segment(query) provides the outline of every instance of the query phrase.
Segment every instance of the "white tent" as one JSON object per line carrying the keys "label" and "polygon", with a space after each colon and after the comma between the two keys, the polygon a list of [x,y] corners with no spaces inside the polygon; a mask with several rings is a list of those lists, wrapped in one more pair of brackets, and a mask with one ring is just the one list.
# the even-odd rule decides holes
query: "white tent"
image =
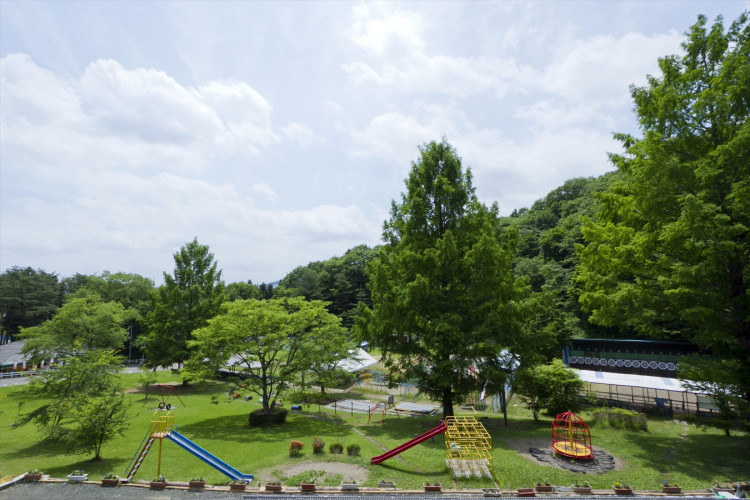
{"label": "white tent", "polygon": [[379,362],[362,348],[359,348],[354,350],[349,351],[351,355],[350,358],[343,360],[339,365],[340,368],[350,373],[354,373],[365,369],[378,363]]}

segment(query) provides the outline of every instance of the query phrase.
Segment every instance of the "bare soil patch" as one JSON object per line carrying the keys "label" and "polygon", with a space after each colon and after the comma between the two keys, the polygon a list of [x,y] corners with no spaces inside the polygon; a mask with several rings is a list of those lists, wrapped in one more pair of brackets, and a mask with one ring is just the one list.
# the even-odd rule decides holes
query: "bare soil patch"
{"label": "bare soil patch", "polygon": [[362,482],[368,478],[370,471],[366,468],[358,465],[339,462],[307,461],[263,469],[254,474],[255,478],[264,483],[270,481],[279,480],[279,478],[286,478],[312,471],[320,471],[324,473],[319,478],[322,481],[336,475],[341,475],[343,479],[350,479]]}

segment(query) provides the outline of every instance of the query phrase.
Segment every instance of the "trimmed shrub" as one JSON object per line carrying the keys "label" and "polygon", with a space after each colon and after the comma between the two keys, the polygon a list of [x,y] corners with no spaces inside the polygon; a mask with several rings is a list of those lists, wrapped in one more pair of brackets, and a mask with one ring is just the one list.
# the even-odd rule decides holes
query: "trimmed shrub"
{"label": "trimmed shrub", "polygon": [[322,454],[324,453],[325,441],[318,437],[315,437],[313,441],[313,453],[316,454]]}
{"label": "trimmed shrub", "polygon": [[350,444],[347,448],[347,455],[350,456],[355,456],[355,457],[360,455],[360,446],[356,444]]}
{"label": "trimmed shrub", "polygon": [[647,431],[647,420],[644,414],[633,411],[617,408],[607,408],[603,409],[598,409],[593,411],[594,420],[596,424],[602,424],[621,429],[625,429],[633,431]]}
{"label": "trimmed shrub", "polygon": [[290,456],[298,456],[300,452],[304,446],[304,443],[300,442],[301,441],[292,440],[290,443],[289,452]]}
{"label": "trimmed shrub", "polygon": [[277,424],[285,424],[288,410],[281,408],[277,408],[271,413],[267,413],[262,410],[264,409],[256,409],[249,414],[249,426],[259,426]]}
{"label": "trimmed shrub", "polygon": [[342,454],[343,452],[343,445],[339,443],[334,443],[329,446],[329,453],[334,454]]}

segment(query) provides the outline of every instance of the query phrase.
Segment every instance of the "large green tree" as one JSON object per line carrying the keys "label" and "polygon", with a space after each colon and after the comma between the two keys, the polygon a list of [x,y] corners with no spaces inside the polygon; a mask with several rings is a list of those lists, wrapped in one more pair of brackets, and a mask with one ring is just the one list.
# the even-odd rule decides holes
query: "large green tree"
{"label": "large green tree", "polygon": [[38,269],[13,267],[0,274],[0,316],[2,323],[0,330],[0,343],[10,340],[11,336],[17,334],[21,328],[36,326],[51,318],[61,303],[57,275]]}
{"label": "large green tree", "polygon": [[[118,374],[121,367],[121,359],[115,355],[113,351],[102,349],[94,349],[76,356],[68,356],[56,370],[47,370],[30,382],[29,389],[32,393],[44,399],[45,403],[23,417],[22,423],[34,422],[47,439],[66,444],[70,449],[79,449],[79,441],[82,434],[81,429],[90,429],[94,422],[83,422],[81,417],[101,419],[103,415],[92,415],[84,408],[95,400],[94,407],[98,407],[102,401],[107,401],[116,407],[107,411],[107,415],[120,415],[125,404],[118,395],[119,389],[119,379]],[[102,443],[113,436],[112,431],[117,432],[125,425],[121,417],[106,420],[109,424],[99,425],[100,437],[88,436],[85,440],[90,443],[94,438],[98,446],[83,446],[87,450],[93,451],[98,455]]]}
{"label": "large green tree", "polygon": [[312,262],[305,266],[299,266],[282,279],[276,293],[281,295],[302,296],[309,300],[322,300],[329,303],[328,310],[342,319],[342,324],[349,329],[354,324],[358,303],[363,301],[367,306],[371,305],[368,284],[369,279],[366,270],[367,263],[375,258],[377,251],[364,245],[360,245],[350,249],[342,256],[336,257],[323,261]]}
{"label": "large green tree", "polygon": [[377,258],[368,265],[373,308],[361,304],[357,324],[363,339],[382,350],[385,363],[394,378],[415,379],[421,391],[442,402],[444,415],[453,415],[453,404],[461,402],[470,392],[480,389],[485,379],[484,368],[497,373],[494,363],[501,351],[521,329],[521,317],[518,301],[525,289],[523,283],[515,278],[511,267],[516,231],[500,232],[498,224],[497,206],[486,207],[477,200],[470,171],[462,168],[461,160],[452,146],[444,140],[421,145],[419,161],[413,163],[400,204],[392,203],[391,216],[384,226],[384,244]]}
{"label": "large green tree", "polygon": [[338,349],[329,350],[320,348],[331,341],[343,344],[346,340],[346,330],[340,326],[340,319],[328,312],[325,303],[320,301],[307,301],[300,297],[260,300],[241,300],[225,303],[221,313],[209,321],[207,326],[193,332],[193,340],[188,343],[195,354],[186,366],[186,371],[197,378],[212,377],[220,367],[231,365],[236,367],[247,377],[244,383],[247,389],[261,397],[264,411],[270,413],[275,407],[275,401],[288,385],[298,379],[303,371],[334,357],[338,359]]}
{"label": "large green tree", "polygon": [[[581,303],[591,314],[591,321],[662,338],[689,339],[712,353],[711,363],[690,371],[690,377],[713,389],[715,396],[728,395],[733,399],[727,407],[746,423],[750,423],[750,142],[750,30],[747,13],[742,15],[725,31],[721,17],[711,27],[702,15],[686,34],[682,56],[668,56],[659,60],[661,76],[649,76],[646,87],[630,87],[643,136],[617,135],[625,147],[625,154],[611,156],[622,176],[601,197],[598,215],[583,228],[587,244],[580,248],[581,262],[578,279],[582,288]],[[706,367],[723,363],[718,371]],[[715,381],[716,372],[727,375]]]}
{"label": "large green tree", "polygon": [[139,336],[143,333],[145,320],[152,303],[151,294],[155,288],[152,279],[136,274],[119,272],[115,273],[104,271],[101,276],[88,276],[84,283],[78,289],[96,292],[106,302],[112,301],[117,302],[132,313],[125,326],[128,331],[128,339],[127,346],[123,351],[123,355],[127,354],[128,359],[139,358],[141,354],[138,345]]}
{"label": "large green tree", "polygon": [[127,338],[127,332],[124,326],[136,314],[132,311],[127,310],[116,301],[104,302],[96,293],[81,290],[66,301],[53,318],[35,327],[21,329],[19,337],[25,341],[22,352],[30,356],[34,363],[52,357],[60,359],[69,356],[75,356],[94,349],[108,349],[121,350]]}
{"label": "large green tree", "polygon": [[[164,272],[164,284],[152,294],[153,303],[147,317],[149,332],[146,337],[147,366],[166,366],[180,365],[190,358],[191,350],[188,343],[194,330],[204,327],[212,317],[219,313],[222,304],[225,300],[224,285],[218,265],[207,245],[201,245],[196,238],[174,254],[175,267],[173,275]],[[187,384],[187,379],[182,380]]]}

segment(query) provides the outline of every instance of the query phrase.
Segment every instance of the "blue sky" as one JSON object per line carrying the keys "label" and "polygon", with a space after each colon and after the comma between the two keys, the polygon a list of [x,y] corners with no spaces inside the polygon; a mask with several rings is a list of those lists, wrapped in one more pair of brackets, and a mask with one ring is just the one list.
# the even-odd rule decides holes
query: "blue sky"
{"label": "blue sky", "polygon": [[276,281],[297,266],[339,255],[357,244],[377,245],[392,199],[399,199],[418,145],[445,136],[472,170],[478,196],[486,204],[497,202],[503,214],[530,205],[569,178],[600,175],[611,169],[606,152],[620,151],[612,132],[638,133],[627,86],[644,84],[646,74],[658,74],[657,57],[680,53],[683,34],[702,12],[712,20],[722,14],[727,25],[750,7],[750,1],[654,1],[372,2],[148,1],[49,2],[0,0],[0,271],[13,266],[30,266],[65,275],[123,271],[141,274],[157,281],[174,268],[172,254],[194,237],[211,248],[227,281]]}

